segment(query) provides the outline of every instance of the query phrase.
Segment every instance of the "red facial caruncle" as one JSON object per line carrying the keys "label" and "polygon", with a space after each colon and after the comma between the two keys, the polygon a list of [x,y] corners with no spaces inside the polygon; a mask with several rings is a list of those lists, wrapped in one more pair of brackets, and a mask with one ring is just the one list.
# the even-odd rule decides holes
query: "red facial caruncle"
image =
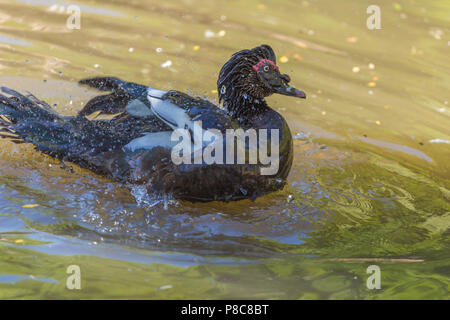
{"label": "red facial caruncle", "polygon": [[255,71],[259,71],[259,68],[267,63],[271,64],[274,68],[275,70],[279,70],[278,66],[272,61],[267,59],[261,59],[257,64],[253,66],[253,68]]}

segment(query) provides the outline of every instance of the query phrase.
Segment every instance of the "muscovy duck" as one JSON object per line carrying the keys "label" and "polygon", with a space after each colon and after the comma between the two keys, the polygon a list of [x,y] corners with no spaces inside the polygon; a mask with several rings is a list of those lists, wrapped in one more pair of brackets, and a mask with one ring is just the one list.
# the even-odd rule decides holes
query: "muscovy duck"
{"label": "muscovy duck", "polygon": [[[145,185],[149,193],[193,201],[226,201],[257,197],[283,188],[293,161],[293,149],[291,132],[284,118],[268,106],[264,98],[274,93],[302,98],[306,97],[305,93],[290,86],[290,77],[280,73],[274,52],[270,46],[262,45],[255,48],[236,52],[222,68],[217,81],[219,97],[219,103],[223,102],[223,108],[199,97],[192,97],[176,90],[164,91],[110,77],[83,79],[79,83],[110,93],[92,98],[76,117],[61,116],[48,105],[31,94],[23,95],[13,90],[3,87],[0,96],[0,135],[16,143],[32,143],[38,150],[56,158],[69,161],[120,182]],[[111,115],[111,120],[89,119],[85,116],[95,113]],[[276,164],[266,162],[269,156]],[[251,161],[251,156],[256,156],[257,160]],[[231,147],[223,142],[232,142]]]}

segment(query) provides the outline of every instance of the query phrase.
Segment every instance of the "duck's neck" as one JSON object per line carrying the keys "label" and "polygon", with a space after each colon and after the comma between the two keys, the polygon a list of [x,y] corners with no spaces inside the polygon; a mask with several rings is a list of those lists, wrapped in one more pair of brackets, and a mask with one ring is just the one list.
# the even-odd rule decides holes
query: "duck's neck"
{"label": "duck's neck", "polygon": [[267,112],[270,108],[267,104],[264,98],[256,98],[246,94],[239,94],[234,97],[224,96],[224,106],[230,116],[235,120],[242,122],[247,122],[263,113]]}

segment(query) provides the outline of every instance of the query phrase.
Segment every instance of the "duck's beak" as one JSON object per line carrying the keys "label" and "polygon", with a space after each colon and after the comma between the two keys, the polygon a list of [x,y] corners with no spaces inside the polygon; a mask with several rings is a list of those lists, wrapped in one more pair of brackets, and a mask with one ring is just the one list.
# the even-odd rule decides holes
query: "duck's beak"
{"label": "duck's beak", "polygon": [[275,88],[274,89],[274,93],[301,98],[306,98],[306,94],[304,92],[297,89],[289,85],[285,85],[287,86],[283,86]]}
{"label": "duck's beak", "polygon": [[304,92],[297,89],[293,87],[288,84],[290,82],[290,78],[288,75],[284,74],[280,74],[277,78],[272,81],[271,85],[274,93],[301,98],[306,98],[306,94]]}

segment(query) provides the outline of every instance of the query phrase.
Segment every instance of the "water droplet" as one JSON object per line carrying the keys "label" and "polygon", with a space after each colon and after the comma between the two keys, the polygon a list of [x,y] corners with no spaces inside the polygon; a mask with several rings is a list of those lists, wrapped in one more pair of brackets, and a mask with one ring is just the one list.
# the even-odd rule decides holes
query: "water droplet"
{"label": "water droplet", "polygon": [[166,68],[171,66],[172,65],[172,61],[170,60],[168,60],[162,64],[161,65],[162,68]]}
{"label": "water droplet", "polygon": [[204,34],[205,38],[210,38],[215,37],[215,33],[214,32],[210,30],[206,30]]}
{"label": "water droplet", "polygon": [[167,290],[173,288],[173,286],[171,285],[164,285],[160,287],[159,286],[159,290]]}

